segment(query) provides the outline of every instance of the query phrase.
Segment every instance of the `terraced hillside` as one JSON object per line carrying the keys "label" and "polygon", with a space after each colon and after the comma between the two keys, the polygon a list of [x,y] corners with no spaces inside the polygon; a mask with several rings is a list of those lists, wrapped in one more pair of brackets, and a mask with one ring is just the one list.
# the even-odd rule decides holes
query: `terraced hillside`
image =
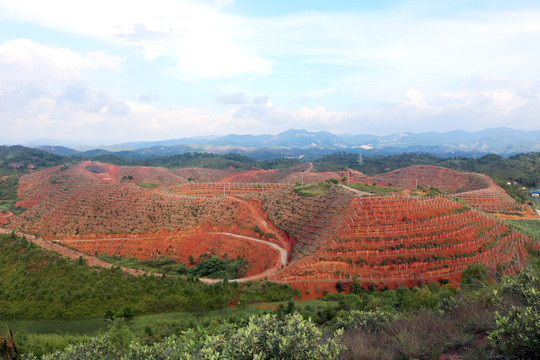
{"label": "terraced hillside", "polygon": [[[19,215],[0,213],[0,224],[6,228],[41,236],[89,254],[103,254],[146,259],[172,258],[191,267],[192,260],[210,254],[232,258],[243,257],[250,262],[246,280],[265,277],[300,288],[306,297],[318,297],[325,291],[336,292],[336,283],[346,289],[355,281],[365,286],[372,284],[377,287],[407,285],[443,280],[458,283],[462,272],[470,263],[481,262],[496,271],[512,271],[521,266],[527,257],[523,246],[531,240],[509,229],[498,219],[471,208],[463,203],[498,214],[503,211],[523,211],[487,177],[428,166],[417,166],[370,178],[358,173],[312,173],[309,165],[285,170],[251,171],[228,171],[196,168],[171,171],[163,168],[124,167],[92,162],[84,162],[71,166],[59,166],[23,176],[18,183],[19,205],[27,209]],[[417,192],[415,197],[374,195],[347,187],[349,181],[397,185],[400,176],[408,181],[415,175],[415,182],[425,187],[435,186],[451,194],[445,197],[426,197]],[[293,185],[298,177],[305,182],[329,180],[304,186]],[[367,191],[380,188],[376,186],[360,186]]]}
{"label": "terraced hillside", "polygon": [[268,214],[269,218],[279,227],[286,230],[289,235],[298,239],[291,255],[291,259],[296,260],[312,253],[321,247],[333,234],[339,225],[351,199],[350,192],[340,187],[334,186],[322,194],[306,197],[298,194],[290,188],[263,193],[263,208]]}
{"label": "terraced hillside", "polygon": [[511,230],[499,221],[481,214],[457,202],[439,197],[422,199],[382,196],[365,196],[352,199],[342,217],[342,221],[333,234],[318,250],[275,275],[275,280],[287,282],[309,294],[319,296],[324,290],[332,291],[338,281],[346,285],[355,281],[365,285],[370,284],[380,287],[387,286],[412,285],[444,279],[457,284],[464,269],[472,263],[480,262],[493,269],[509,271],[522,265],[526,255],[523,245],[531,240]]}
{"label": "terraced hillside", "polygon": [[[537,215],[530,206],[520,204],[511,197],[499,186],[494,183],[492,179],[484,175],[475,173],[465,173],[435,166],[425,165],[418,165],[375,176],[378,179],[386,179],[390,182],[393,181],[411,189],[415,188],[417,185],[426,188],[434,187],[453,195],[453,197],[463,200],[467,204],[480,210],[488,212],[503,218],[507,218],[513,216],[521,218],[536,218]],[[407,179],[409,181],[399,181]]]}

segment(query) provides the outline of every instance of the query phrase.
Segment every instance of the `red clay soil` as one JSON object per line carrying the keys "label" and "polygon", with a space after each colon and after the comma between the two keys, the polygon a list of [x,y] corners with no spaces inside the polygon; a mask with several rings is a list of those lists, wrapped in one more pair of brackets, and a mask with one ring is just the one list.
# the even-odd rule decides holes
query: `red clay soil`
{"label": "red clay soil", "polygon": [[507,194],[506,191],[489,179],[490,183],[489,188],[459,193],[454,196],[460,199],[471,206],[481,210],[492,213],[494,215],[504,219],[510,219],[514,218],[523,219],[534,219],[538,218],[538,214],[533,210],[531,206],[519,203]]}
{"label": "red clay soil", "polygon": [[532,208],[528,206],[520,204],[512,198],[499,186],[494,183],[492,179],[485,175],[481,174],[460,172],[441,167],[426,165],[418,165],[396,170],[389,173],[377,175],[373,178],[379,179],[387,179],[388,182],[392,182],[396,185],[409,189],[414,189],[417,184],[425,188],[434,187],[453,194],[458,198],[464,201],[470,206],[488,212],[505,219],[514,218],[537,218]]}
{"label": "red clay soil", "polygon": [[230,173],[230,171],[222,170],[218,169],[196,168],[183,168],[171,170],[173,173],[191,181],[200,182],[215,182],[219,181]]}
{"label": "red clay soil", "polygon": [[385,179],[397,186],[410,189],[414,189],[417,184],[425,188],[435,187],[446,192],[454,193],[468,191],[477,190],[487,188],[490,184],[489,178],[480,174],[459,172],[449,169],[436,166],[426,165],[416,165],[392,171],[388,173],[375,175],[374,178],[379,179]]}
{"label": "red clay soil", "polygon": [[[530,239],[509,229],[496,219],[466,208],[462,204],[447,198],[430,198],[414,199],[397,196],[370,196],[333,186],[326,193],[307,197],[298,195],[289,187],[228,196],[227,192],[209,197],[195,191],[189,194],[175,193],[166,189],[191,189],[186,183],[189,173],[198,174],[199,178],[216,176],[224,172],[200,169],[171,172],[165,169],[127,168],[99,163],[83,162],[68,168],[58,167],[20,177],[19,194],[28,210],[17,216],[12,216],[4,227],[63,241],[84,251],[148,258],[167,256],[186,262],[188,256],[211,252],[232,257],[243,254],[252,266],[247,275],[262,276],[297,287],[309,298],[319,297],[324,290],[335,293],[337,281],[347,287],[355,280],[366,286],[373,282],[376,287],[410,285],[446,279],[457,285],[464,267],[478,261],[493,269],[498,268],[508,272],[517,270],[526,258],[524,245],[530,243]],[[424,181],[431,179],[433,186],[449,191],[465,191],[454,195],[481,208],[497,200],[499,188],[483,176],[455,172],[437,167],[420,166],[403,169],[401,173],[393,172],[392,176],[417,176]],[[249,187],[248,179],[277,179],[276,171],[251,172],[226,172],[231,180],[241,181]],[[281,265],[280,251],[266,244],[237,236],[245,236],[278,245],[290,254],[289,265],[274,274]],[[319,181],[331,178],[341,179],[345,173],[304,173],[304,182]],[[511,216],[514,204],[501,195],[501,212]],[[144,189],[133,183],[152,182],[164,187],[152,190]],[[285,182],[295,178],[310,168],[298,168],[287,175]],[[399,184],[389,175],[379,181]],[[482,203],[482,196],[490,200]]]}
{"label": "red clay soil", "polygon": [[524,245],[530,243],[530,239],[509,229],[501,222],[465,208],[461,204],[442,198],[417,200],[394,197],[373,196],[353,199],[338,230],[314,253],[292,263],[269,279],[287,283],[302,290],[305,298],[317,298],[325,291],[335,292],[336,283],[340,282],[347,286],[355,280],[366,286],[372,283],[378,287],[388,286],[393,289],[401,285],[413,286],[423,283],[445,279],[457,285],[465,268],[472,263],[481,262],[493,270],[497,267],[511,271],[518,269],[527,257]]}
{"label": "red clay soil", "polygon": [[0,226],[4,225],[8,223],[9,223],[10,219],[15,216],[13,213],[5,211],[1,211],[3,212],[0,212]]}
{"label": "red clay soil", "polygon": [[197,196],[204,197],[229,196],[241,196],[250,193],[258,193],[275,189],[280,189],[291,185],[282,183],[254,183],[238,182],[234,183],[218,182],[213,182],[211,183],[189,183],[180,185],[176,185],[162,188],[156,188],[153,192],[169,195]]}
{"label": "red clay soil", "polygon": [[[62,256],[75,260],[77,260],[81,257],[85,260],[87,265],[91,267],[95,267],[110,268],[114,266],[113,264],[103,261],[94,256],[89,255],[85,253],[68,248],[52,241],[35,236],[19,232],[15,232],[16,236],[23,237],[44,249],[57,252]],[[135,269],[121,267],[122,271],[135,275],[148,274],[147,272]],[[7,234],[11,233],[11,230],[3,229],[0,228],[0,234]]]}
{"label": "red clay soil", "polygon": [[[210,254],[225,258],[235,259],[239,256],[249,261],[249,268],[246,276],[256,275],[272,268],[277,268],[281,266],[280,255],[279,251],[262,243],[220,233],[186,233],[162,231],[157,233],[139,234],[121,234],[95,235],[96,239],[91,238],[95,236],[87,236],[79,238],[65,239],[58,239],[60,243],[85,253],[96,255],[116,255],[127,258],[132,257],[138,260],[166,258],[171,258],[179,262],[189,265],[189,258],[190,254],[196,261],[202,254]],[[201,229],[192,229],[196,231]]]}
{"label": "red clay soil", "polygon": [[276,169],[271,170],[254,170],[235,172],[231,173],[220,180],[222,182],[230,182],[234,183],[241,182],[257,183],[268,182],[279,182],[284,180],[290,173],[285,171]]}

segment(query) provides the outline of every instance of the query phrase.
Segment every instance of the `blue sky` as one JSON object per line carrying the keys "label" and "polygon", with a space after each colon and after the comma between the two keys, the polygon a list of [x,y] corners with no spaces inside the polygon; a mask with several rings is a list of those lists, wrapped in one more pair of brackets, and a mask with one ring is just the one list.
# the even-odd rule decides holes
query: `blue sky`
{"label": "blue sky", "polygon": [[385,134],[400,132],[445,131],[459,129],[471,131],[500,126],[536,130],[540,129],[540,7],[537,1],[255,1],[242,0],[198,1],[156,0],[152,1],[96,0],[89,2],[57,0],[42,1],[0,0],[0,144],[55,139],[68,143],[104,144],[140,140],[155,140],[207,135],[276,133],[292,128],[339,133],[362,133]]}

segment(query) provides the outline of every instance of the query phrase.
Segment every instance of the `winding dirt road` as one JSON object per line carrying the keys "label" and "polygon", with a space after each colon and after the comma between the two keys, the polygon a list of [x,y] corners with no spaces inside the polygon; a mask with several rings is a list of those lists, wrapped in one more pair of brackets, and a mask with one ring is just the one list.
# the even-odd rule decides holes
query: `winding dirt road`
{"label": "winding dirt road", "polygon": [[[90,267],[95,266],[106,268],[111,268],[116,265],[104,261],[96,257],[61,245],[53,241],[45,239],[32,235],[19,232],[14,232],[18,237],[23,237],[44,249],[54,251],[59,253],[63,256],[71,259],[76,260],[82,257]],[[151,274],[148,272],[131,268],[121,267],[122,271],[134,275]],[[11,230],[0,228],[0,234],[12,234]]]}
{"label": "winding dirt road", "polygon": [[[111,268],[115,265],[88,254],[64,246],[55,241],[45,239],[32,235],[26,234],[19,232],[14,233],[20,237],[26,236],[26,239],[45,249],[58,252],[65,257],[76,260],[82,257],[86,262],[88,266],[96,266],[106,268]],[[257,280],[274,274],[283,266],[287,265],[288,254],[287,250],[276,244],[263,240],[236,234],[221,232],[208,232],[200,235],[208,234],[209,235],[224,235],[248,240],[261,243],[276,249],[280,252],[280,259],[281,265],[275,266],[265,271],[265,272],[242,278],[228,280],[234,282],[244,282]],[[109,238],[107,239],[81,239],[61,240],[65,243],[73,242],[96,241],[115,241],[124,240],[127,238]],[[121,267],[122,271],[133,275],[152,274],[151,272],[125,267]],[[216,283],[222,281],[222,279],[216,279],[200,278],[199,280],[206,283]],[[0,234],[11,234],[11,230],[0,228]],[[191,236],[194,234],[183,234],[179,235],[171,235],[166,237],[174,237]],[[133,238],[134,240],[149,239],[153,237],[144,237],[140,238]]]}

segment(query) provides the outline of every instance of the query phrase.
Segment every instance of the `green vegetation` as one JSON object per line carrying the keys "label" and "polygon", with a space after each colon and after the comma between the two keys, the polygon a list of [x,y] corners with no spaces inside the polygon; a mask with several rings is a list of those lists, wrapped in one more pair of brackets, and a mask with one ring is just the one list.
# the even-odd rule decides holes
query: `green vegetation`
{"label": "green vegetation", "polygon": [[25,211],[25,209],[17,206],[14,204],[18,201],[14,200],[9,200],[11,201],[8,201],[0,203],[0,209],[11,212],[17,215],[18,215]]}
{"label": "green vegetation", "polygon": [[151,273],[162,274],[167,274],[171,275],[183,273],[186,268],[185,264],[179,263],[173,259],[165,257],[156,259],[138,260],[132,257],[128,258],[121,257],[117,255],[108,255],[104,254],[96,256],[105,261],[118,266],[123,267],[143,270]]}
{"label": "green vegetation", "polygon": [[19,180],[17,176],[9,176],[0,180],[0,201],[17,200],[17,189]]}
{"label": "green vegetation", "polygon": [[[144,344],[135,339],[127,324],[118,321],[111,323],[109,330],[104,335],[93,338],[89,342],[78,345],[71,345],[60,352],[42,357],[42,359],[126,359],[246,359],[294,359],[298,360],[309,359],[337,359],[343,347],[339,341],[342,331],[338,331],[331,337],[323,340],[323,332],[310,321],[303,319],[299,314],[292,314],[281,318],[273,314],[251,316],[246,322],[239,324],[227,323],[207,329],[200,328],[187,330],[156,343]],[[23,359],[38,359],[31,354]]]}
{"label": "green vegetation", "polygon": [[159,185],[154,183],[146,183],[142,182],[144,183],[136,183],[137,186],[147,189],[154,189],[159,187]]}
{"label": "green vegetation", "polygon": [[237,283],[219,283],[211,286],[197,281],[188,281],[179,277],[133,276],[125,274],[118,268],[94,270],[88,268],[83,260],[71,262],[55,253],[43,250],[32,243],[12,235],[1,235],[0,240],[0,270],[2,285],[0,289],[0,318],[34,319],[39,318],[78,318],[101,317],[108,310],[115,310],[130,307],[137,315],[158,312],[193,311],[200,312],[227,307],[234,298],[244,303],[263,301],[275,301],[291,298],[295,292],[287,285],[279,285],[267,282],[245,283],[241,289]]}
{"label": "green vegetation", "polygon": [[330,189],[331,185],[328,183],[319,182],[319,183],[308,184],[303,186],[295,186],[293,189],[296,193],[302,196],[308,196],[306,197],[318,195],[324,193]]}
{"label": "green vegetation", "polygon": [[17,196],[18,176],[8,176],[0,181],[0,210],[8,211],[13,213],[17,215],[23,212],[25,209],[14,205],[17,201]]}
{"label": "green vegetation", "polygon": [[372,184],[362,183],[352,183],[347,186],[360,191],[368,192],[374,194],[380,194],[380,195],[399,192],[401,191],[401,189],[396,187],[389,187],[377,186],[376,184],[370,185]]}
{"label": "green vegetation", "polygon": [[66,176],[54,176],[50,178],[49,181],[52,184],[61,184],[67,181],[68,177]]}
{"label": "green vegetation", "polygon": [[494,178],[506,181],[515,181],[524,186],[532,188],[540,187],[540,152],[520,154],[505,158],[494,154],[486,155],[477,159],[461,157],[449,158],[439,158],[434,155],[410,153],[381,157],[372,157],[364,156],[362,165],[358,163],[358,154],[346,153],[337,153],[324,156],[314,162],[314,171],[334,171],[352,169],[357,170],[369,175],[379,174],[414,165],[432,165],[444,167],[459,171],[482,173]]}
{"label": "green vegetation", "polygon": [[196,167],[229,170],[246,170],[269,169],[283,169],[300,164],[300,161],[292,159],[279,159],[263,161],[258,161],[242,155],[234,154],[218,155],[210,153],[196,153],[187,153],[171,156],[138,160],[133,160],[114,155],[102,155],[89,157],[93,160],[117,165],[128,166],[145,166],[164,167],[172,169],[190,167]]}
{"label": "green vegetation", "polygon": [[[27,174],[31,170],[37,171],[50,167],[61,165],[65,166],[62,170],[67,169],[67,165],[81,161],[90,160],[124,166],[144,166],[165,167],[171,169],[189,167],[196,167],[231,170],[282,169],[301,164],[300,160],[292,159],[279,159],[260,161],[238,154],[217,155],[210,153],[190,153],[146,159],[131,159],[112,154],[103,154],[99,152],[90,156],[62,156],[35,149],[22,146],[0,146],[0,176]],[[125,180],[129,180],[126,176]]]}
{"label": "green vegetation", "polygon": [[[255,359],[308,359],[314,358],[373,359],[439,358],[443,354],[456,354],[466,359],[534,358],[538,352],[538,342],[540,338],[538,293],[540,286],[538,266],[529,267],[517,275],[486,274],[482,266],[472,265],[465,271],[463,283],[475,284],[458,290],[445,279],[440,280],[441,285],[433,283],[411,288],[402,286],[394,290],[377,291],[370,284],[342,283],[342,293],[328,295],[321,300],[282,303],[274,310],[259,310],[242,307],[226,310],[227,314],[213,320],[203,308],[191,308],[192,313],[148,316],[124,317],[135,312],[123,306],[116,307],[106,333],[97,333],[91,338],[86,335],[69,334],[38,335],[15,332],[15,340],[26,359],[36,359],[29,351],[38,356],[48,352],[44,359],[138,359],[145,358],[164,359],[168,357],[182,359],[214,358]],[[281,293],[276,284],[260,281],[257,286],[220,283],[220,291],[226,291],[230,285],[239,296],[238,304],[257,294]],[[156,278],[160,283],[167,279]],[[101,320],[102,328],[107,324]]]}
{"label": "green vegetation", "polygon": [[52,154],[39,150],[17,145],[18,146],[0,146],[0,176],[13,175],[19,175],[23,173],[27,173],[31,169],[36,171],[55,166],[64,164],[72,161],[71,159],[58,155]]}
{"label": "green vegetation", "polygon": [[525,234],[534,239],[538,242],[540,242],[540,221],[534,219],[528,220],[522,219],[524,220],[507,220],[505,221],[508,226],[524,234]]}
{"label": "green vegetation", "polygon": [[235,279],[243,277],[247,271],[248,267],[248,261],[239,256],[235,259],[227,259],[229,258],[222,259],[217,256],[208,254],[203,254],[198,259],[194,267],[187,269],[185,273],[196,278],[207,278],[205,277],[220,279]]}
{"label": "green vegetation", "polygon": [[234,279],[243,277],[248,269],[248,261],[240,257],[233,259],[229,259],[226,255],[223,259],[217,256],[209,254],[202,254],[197,261],[193,260],[192,267],[188,268],[186,264],[180,263],[173,259],[164,257],[164,258],[141,260],[137,260],[134,258],[123,258],[116,255],[100,255],[99,258],[106,261],[121,267],[133,268],[159,274],[166,274],[170,276],[179,275],[186,275],[190,278]]}

